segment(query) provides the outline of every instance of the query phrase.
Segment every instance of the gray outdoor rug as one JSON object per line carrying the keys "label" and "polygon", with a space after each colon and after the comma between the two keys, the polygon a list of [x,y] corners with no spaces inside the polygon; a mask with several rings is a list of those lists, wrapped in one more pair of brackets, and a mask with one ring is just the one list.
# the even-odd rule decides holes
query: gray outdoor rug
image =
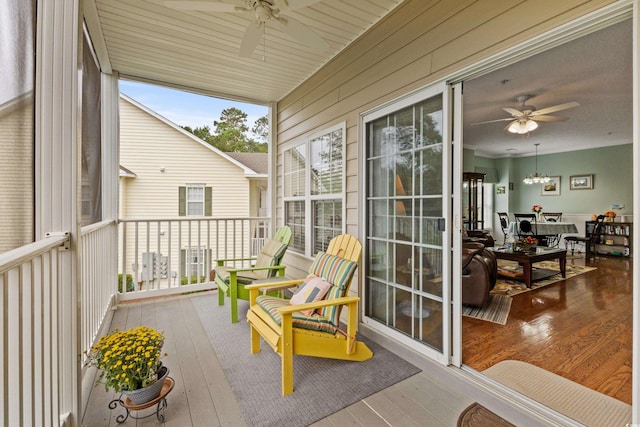
{"label": "gray outdoor rug", "polygon": [[263,341],[261,353],[250,354],[250,329],[245,317],[248,306],[247,301],[239,301],[239,323],[230,324],[228,300],[222,307],[217,305],[216,293],[190,298],[211,342],[248,424],[254,426],[305,426],[324,418],[348,406],[419,372],[418,368],[371,341],[359,336],[360,340],[365,341],[374,354],[373,358],[364,362],[353,362],[301,356],[294,356],[294,392],[287,396],[281,396],[281,370],[280,357]]}

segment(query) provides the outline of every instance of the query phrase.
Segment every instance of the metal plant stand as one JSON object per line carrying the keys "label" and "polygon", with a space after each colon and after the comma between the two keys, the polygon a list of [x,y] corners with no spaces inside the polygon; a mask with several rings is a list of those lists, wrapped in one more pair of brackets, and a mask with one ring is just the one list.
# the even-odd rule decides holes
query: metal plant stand
{"label": "metal plant stand", "polygon": [[[116,417],[116,422],[120,424],[125,422],[130,417],[133,419],[143,419],[155,415],[160,423],[165,422],[164,414],[164,410],[167,406],[166,396],[171,392],[175,384],[174,378],[168,377],[166,378],[159,396],[151,401],[141,404],[135,404],[127,397],[120,396],[116,399],[112,400],[108,405],[111,410],[115,409],[119,406],[123,407],[126,411],[125,415],[121,414]],[[143,416],[137,416],[132,414],[133,411],[140,411],[151,407],[156,405],[156,411]]]}

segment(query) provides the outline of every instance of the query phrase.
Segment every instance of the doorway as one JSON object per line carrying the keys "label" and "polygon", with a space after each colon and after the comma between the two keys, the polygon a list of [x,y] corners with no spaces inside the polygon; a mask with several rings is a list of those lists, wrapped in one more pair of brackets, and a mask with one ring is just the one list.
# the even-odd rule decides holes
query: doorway
{"label": "doorway", "polygon": [[[494,185],[504,190],[488,192],[498,212],[529,213],[534,204],[542,205],[545,211],[563,212],[563,220],[576,223],[581,235],[592,214],[603,213],[615,205],[625,205],[620,215],[631,215],[633,211],[633,152],[632,47],[633,33],[631,19],[625,19],[520,61],[464,82],[464,143],[474,148],[464,150],[464,168],[496,168],[499,180]],[[588,273],[513,297],[507,325],[485,326],[483,321],[464,318],[462,333],[462,363],[480,372],[500,360],[513,359],[524,360],[626,402],[631,403],[632,292],[633,284],[632,257],[602,258],[594,263],[585,263],[596,269]],[[578,106],[549,112],[559,120],[540,121],[537,129],[522,134],[512,133],[506,129],[514,120],[513,111],[539,110],[576,101]],[[535,169],[533,153],[535,143],[540,144],[536,168],[550,176],[559,176],[559,192],[549,195],[543,192],[540,184],[526,185],[521,180]],[[571,188],[570,179],[587,171],[599,182],[590,189],[581,191]],[[611,327],[623,331],[622,343],[606,336]],[[584,257],[568,260],[569,265],[585,265]],[[477,336],[482,336],[485,355],[478,350]],[[493,220],[493,230],[500,230],[497,214]],[[518,96],[528,96],[524,106],[518,102]],[[597,375],[604,379],[599,386],[592,381]],[[502,234],[494,232],[495,241],[502,242]],[[594,325],[599,321],[609,325],[601,329]],[[612,315],[612,308],[623,310]],[[607,281],[602,278],[603,273],[612,279]],[[517,349],[526,342],[527,349]],[[612,385],[612,376],[616,377],[616,385]]]}

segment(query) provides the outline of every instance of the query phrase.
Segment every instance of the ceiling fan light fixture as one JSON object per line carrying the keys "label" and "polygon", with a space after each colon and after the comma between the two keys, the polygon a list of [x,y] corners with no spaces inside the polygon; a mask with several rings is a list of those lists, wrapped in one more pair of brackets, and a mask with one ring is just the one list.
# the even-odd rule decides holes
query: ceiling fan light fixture
{"label": "ceiling fan light fixture", "polygon": [[525,134],[530,132],[538,128],[538,123],[530,119],[525,120],[521,120],[515,121],[508,127],[508,132],[516,134]]}

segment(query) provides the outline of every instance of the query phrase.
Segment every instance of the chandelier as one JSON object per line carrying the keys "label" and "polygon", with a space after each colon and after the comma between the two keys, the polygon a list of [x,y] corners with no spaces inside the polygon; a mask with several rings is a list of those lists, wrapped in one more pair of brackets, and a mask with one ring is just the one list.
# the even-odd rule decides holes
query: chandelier
{"label": "chandelier", "polygon": [[531,174],[527,176],[523,179],[523,183],[527,184],[531,184],[544,183],[550,182],[550,177],[544,174],[539,174],[537,168],[537,154],[539,142],[535,144],[535,172],[532,176]]}

